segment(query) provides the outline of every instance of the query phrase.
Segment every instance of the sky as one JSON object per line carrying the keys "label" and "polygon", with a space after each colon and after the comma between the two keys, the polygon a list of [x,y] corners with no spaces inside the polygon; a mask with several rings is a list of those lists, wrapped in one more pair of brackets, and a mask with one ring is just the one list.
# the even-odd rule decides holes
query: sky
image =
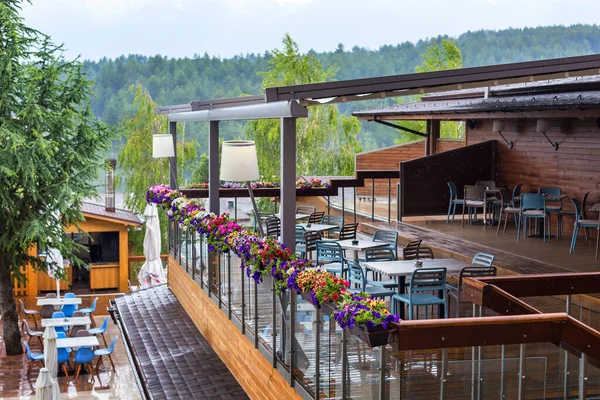
{"label": "sky", "polygon": [[50,35],[56,43],[64,43],[67,59],[80,56],[84,59],[116,58],[121,55],[140,54],[149,56],[158,54],[170,57],[191,57],[205,54],[226,58],[251,53],[261,53],[281,46],[281,40],[285,33],[289,33],[303,52],[313,49],[317,51],[332,51],[342,42],[347,49],[358,46],[376,49],[382,45],[413,41],[445,34],[456,36],[470,30],[533,27],[543,25],[569,25],[577,23],[597,24],[600,13],[600,1],[596,0],[141,0],[32,0],[32,5],[23,4],[22,15],[28,25]]}

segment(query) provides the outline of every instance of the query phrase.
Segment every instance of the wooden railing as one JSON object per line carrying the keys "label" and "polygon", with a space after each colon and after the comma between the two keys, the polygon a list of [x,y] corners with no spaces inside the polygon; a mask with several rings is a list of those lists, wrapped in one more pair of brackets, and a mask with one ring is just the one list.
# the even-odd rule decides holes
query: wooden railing
{"label": "wooden railing", "polygon": [[[128,278],[134,282],[136,277],[132,277],[132,263],[143,263],[146,261],[146,257],[142,255],[140,256],[134,256],[130,255],[128,258]],[[166,262],[168,259],[168,254],[162,254],[160,257],[161,261]]]}

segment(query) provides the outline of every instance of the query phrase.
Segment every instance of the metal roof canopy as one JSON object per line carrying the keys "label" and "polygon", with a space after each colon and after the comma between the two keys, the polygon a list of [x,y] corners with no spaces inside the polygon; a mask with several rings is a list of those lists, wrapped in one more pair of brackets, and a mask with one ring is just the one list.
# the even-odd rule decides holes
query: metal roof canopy
{"label": "metal roof canopy", "polygon": [[600,54],[592,55],[478,67],[380,77],[290,86],[267,88],[265,92],[266,101],[271,102],[296,99],[304,105],[317,105],[321,104],[401,96],[498,85],[575,76],[591,75],[600,73]]}

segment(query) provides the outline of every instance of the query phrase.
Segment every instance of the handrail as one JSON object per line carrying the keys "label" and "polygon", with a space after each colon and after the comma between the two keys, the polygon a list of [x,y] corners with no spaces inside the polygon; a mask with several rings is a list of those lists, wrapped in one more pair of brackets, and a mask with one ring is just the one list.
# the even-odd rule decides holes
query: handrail
{"label": "handrail", "polygon": [[561,273],[538,275],[528,275],[489,277],[479,279],[480,282],[486,283],[502,289],[517,297],[525,297],[546,296],[576,294],[585,294],[598,292],[600,287],[600,272],[591,272],[589,273]]}

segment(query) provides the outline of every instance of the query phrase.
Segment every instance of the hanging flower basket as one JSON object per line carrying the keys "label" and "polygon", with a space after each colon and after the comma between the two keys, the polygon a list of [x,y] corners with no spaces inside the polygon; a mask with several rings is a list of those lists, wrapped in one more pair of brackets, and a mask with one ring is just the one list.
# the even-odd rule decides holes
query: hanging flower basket
{"label": "hanging flower basket", "polygon": [[383,346],[395,342],[397,339],[397,331],[395,325],[390,323],[386,329],[380,324],[370,328],[364,330],[356,326],[350,327],[350,332],[357,337],[371,348]]}
{"label": "hanging flower basket", "polygon": [[[314,307],[319,308],[320,308],[325,315],[331,315],[334,311],[336,307],[335,303],[331,302],[325,302],[321,304]],[[303,291],[300,294],[301,298],[305,300],[307,302],[314,305],[313,300],[312,302],[311,292]]]}

